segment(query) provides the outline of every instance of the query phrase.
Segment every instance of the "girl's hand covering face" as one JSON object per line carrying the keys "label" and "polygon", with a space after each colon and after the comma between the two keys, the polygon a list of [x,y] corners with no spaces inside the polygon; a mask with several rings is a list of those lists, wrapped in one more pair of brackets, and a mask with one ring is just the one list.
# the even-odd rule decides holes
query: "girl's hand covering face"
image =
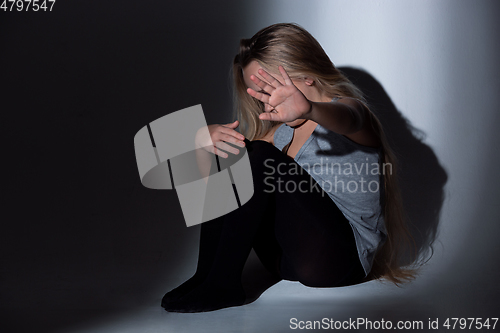
{"label": "girl's hand covering face", "polygon": [[253,97],[265,103],[265,112],[259,115],[260,120],[265,120],[283,122],[291,122],[297,119],[301,119],[311,110],[311,103],[297,87],[293,83],[283,67],[279,66],[278,68],[283,78],[285,84],[283,84],[263,69],[259,69],[258,73],[267,80],[270,84],[263,81],[254,75],[250,75],[250,79],[266,93],[258,92],[249,87],[246,92]]}

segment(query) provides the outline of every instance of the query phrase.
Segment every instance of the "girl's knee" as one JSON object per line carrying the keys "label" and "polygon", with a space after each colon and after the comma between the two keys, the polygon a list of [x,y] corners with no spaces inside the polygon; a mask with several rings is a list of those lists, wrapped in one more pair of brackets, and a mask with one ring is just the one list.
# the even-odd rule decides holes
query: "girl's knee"
{"label": "girl's knee", "polygon": [[266,141],[260,140],[248,141],[250,140],[246,139],[244,141],[248,152],[251,153],[256,152],[262,150],[269,150],[273,151],[278,149],[271,143]]}
{"label": "girl's knee", "polygon": [[272,144],[266,141],[259,140],[251,141],[245,140],[247,152],[250,159],[251,163],[256,164],[262,164],[267,160],[266,164],[273,164],[274,161],[281,160],[284,154],[277,148]]}

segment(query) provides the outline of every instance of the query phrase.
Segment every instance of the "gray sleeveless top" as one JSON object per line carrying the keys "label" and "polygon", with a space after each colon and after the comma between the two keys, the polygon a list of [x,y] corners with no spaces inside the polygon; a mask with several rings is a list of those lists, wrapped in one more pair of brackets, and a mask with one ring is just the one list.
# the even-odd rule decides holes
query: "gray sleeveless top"
{"label": "gray sleeveless top", "polygon": [[[311,135],[300,149],[294,158],[297,163],[315,179],[318,184],[330,197],[348,220],[353,230],[359,257],[366,275],[370,272],[376,251],[384,242],[387,234],[384,222],[381,206],[381,200],[384,188],[382,168],[379,162],[381,149],[363,146],[356,143],[344,136],[331,131],[318,124]],[[274,145],[281,150],[290,142],[293,136],[293,129],[283,123],[274,133]],[[335,97],[332,101],[338,100]]]}

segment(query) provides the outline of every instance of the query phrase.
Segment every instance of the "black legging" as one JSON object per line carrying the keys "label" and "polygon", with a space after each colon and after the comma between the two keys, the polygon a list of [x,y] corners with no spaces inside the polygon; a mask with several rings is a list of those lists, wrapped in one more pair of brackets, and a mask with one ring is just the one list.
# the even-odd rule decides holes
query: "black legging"
{"label": "black legging", "polygon": [[[232,285],[240,284],[243,267],[252,247],[265,267],[285,280],[299,281],[306,286],[315,287],[327,287],[344,286],[361,282],[365,275],[359,259],[353,232],[348,221],[336,205],[309,174],[297,164],[295,160],[281,152],[278,148],[267,142],[259,140],[251,141],[245,140],[252,171],[254,186],[254,195],[249,201],[239,208],[226,215],[201,224],[200,254],[197,274],[203,275],[212,283],[228,288]],[[277,171],[274,175],[270,175],[271,166]]]}

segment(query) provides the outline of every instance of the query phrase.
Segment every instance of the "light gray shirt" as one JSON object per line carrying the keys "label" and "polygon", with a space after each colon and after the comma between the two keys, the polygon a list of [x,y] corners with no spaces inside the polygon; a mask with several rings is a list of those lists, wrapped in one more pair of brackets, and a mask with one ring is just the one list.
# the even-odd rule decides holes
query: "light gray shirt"
{"label": "light gray shirt", "polygon": [[[382,166],[379,162],[381,150],[377,148],[366,147],[356,143],[344,136],[331,131],[318,124],[311,135],[300,149],[294,158],[297,163],[314,178],[318,184],[330,197],[348,220],[353,230],[359,257],[366,275],[370,272],[372,266],[375,253],[385,240],[387,235],[381,205],[384,187]],[[293,129],[284,123],[274,132],[274,144],[280,150],[291,141],[293,134]]]}

